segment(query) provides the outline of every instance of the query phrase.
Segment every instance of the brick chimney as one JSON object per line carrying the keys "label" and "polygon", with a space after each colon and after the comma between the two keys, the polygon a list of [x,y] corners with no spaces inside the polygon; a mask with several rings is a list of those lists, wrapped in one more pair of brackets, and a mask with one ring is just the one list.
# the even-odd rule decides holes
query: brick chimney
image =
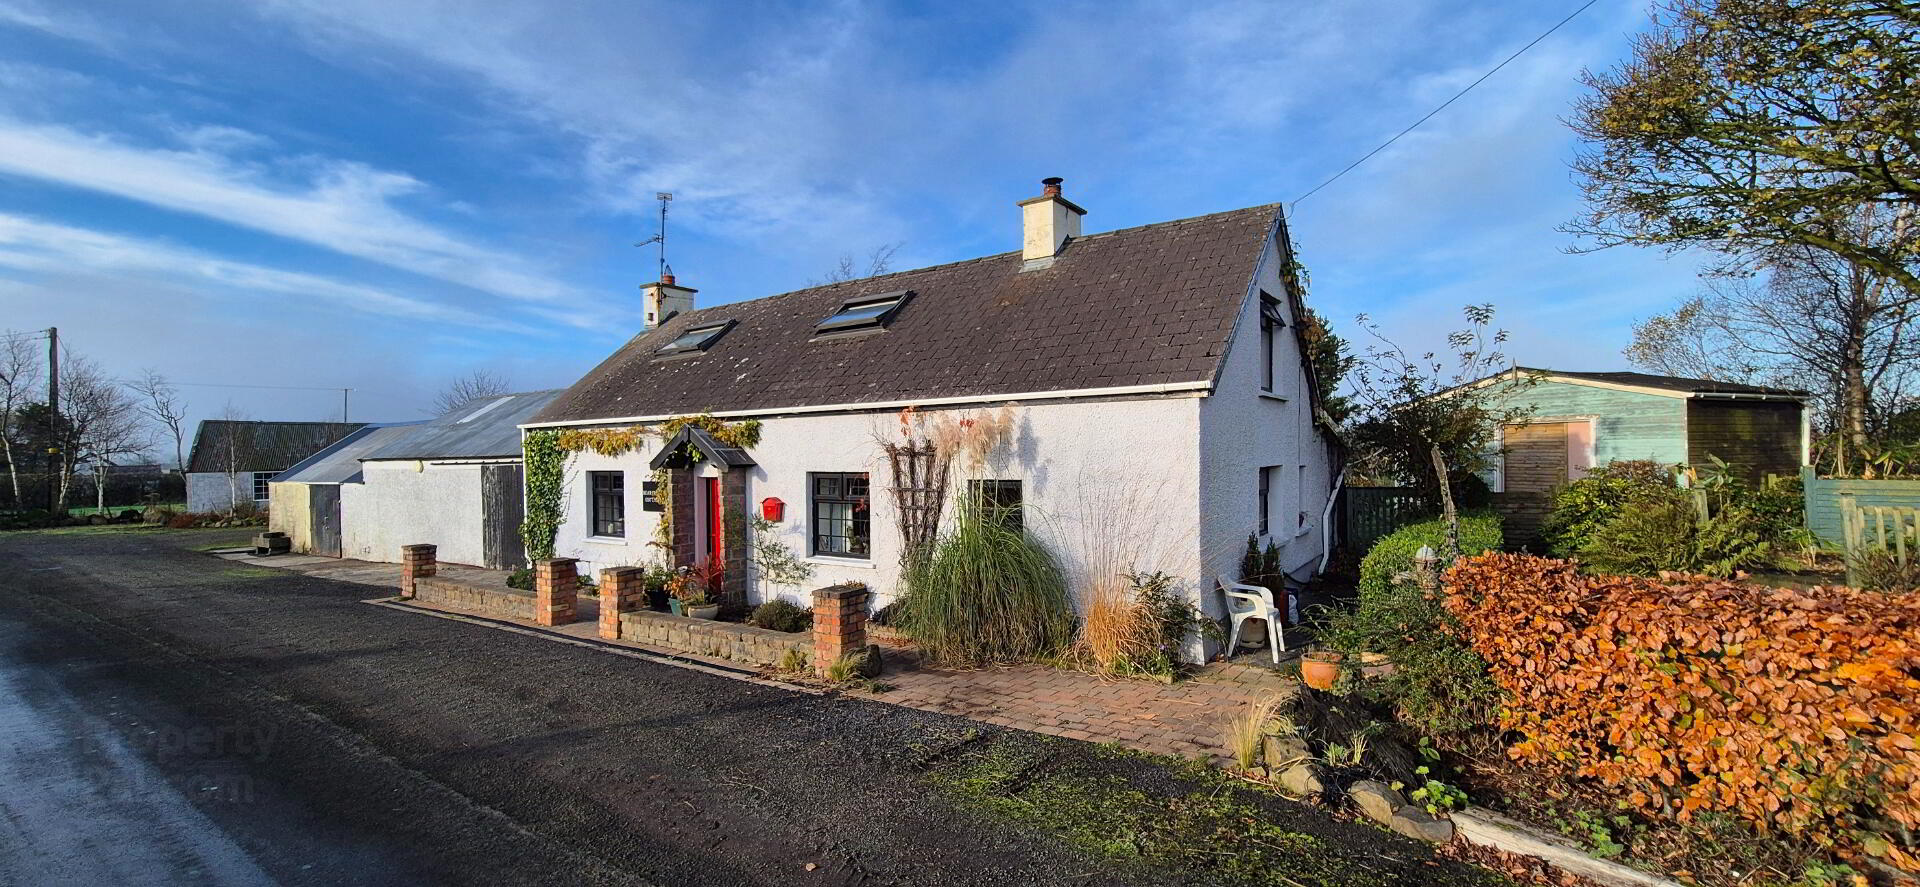
{"label": "brick chimney", "polygon": [[1068,240],[1080,235],[1082,217],[1086,211],[1062,196],[1062,178],[1050,177],[1042,180],[1043,192],[1041,196],[1018,202],[1022,210],[1023,234],[1023,270],[1035,270],[1051,266],[1053,259]]}
{"label": "brick chimney", "polygon": [[691,311],[694,307],[693,296],[697,290],[676,285],[674,274],[668,273],[659,281],[642,285],[645,302],[645,329],[654,329],[675,314]]}

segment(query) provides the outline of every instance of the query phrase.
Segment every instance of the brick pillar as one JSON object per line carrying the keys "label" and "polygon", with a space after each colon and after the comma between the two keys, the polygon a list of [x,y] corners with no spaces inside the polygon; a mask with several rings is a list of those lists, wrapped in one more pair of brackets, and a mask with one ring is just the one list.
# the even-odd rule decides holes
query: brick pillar
{"label": "brick pillar", "polygon": [[670,512],[673,567],[689,567],[695,564],[696,558],[698,529],[695,519],[695,506],[696,488],[691,469],[679,468],[669,470],[669,481],[671,492],[671,507]]}
{"label": "brick pillar", "polygon": [[578,587],[577,560],[572,558],[548,558],[534,562],[535,585],[534,622],[548,626],[569,624],[575,622]]}
{"label": "brick pillar", "polygon": [[599,595],[599,637],[611,640],[619,639],[621,632],[619,614],[644,608],[644,570],[636,567],[605,568],[600,572]]}
{"label": "brick pillar", "polygon": [[867,647],[865,627],[868,615],[869,590],[862,585],[850,584],[817,589],[813,593],[813,615],[814,665],[817,672],[824,673],[826,668],[843,655],[863,651]]}
{"label": "brick pillar", "polygon": [[720,482],[720,492],[724,518],[722,525],[724,560],[724,586],[720,603],[734,609],[745,610],[747,602],[747,585],[749,542],[747,538],[751,531],[748,525],[750,518],[746,493],[747,469],[736,467],[725,472]]}
{"label": "brick pillar", "polygon": [[400,596],[406,600],[415,597],[415,580],[437,575],[437,546],[428,544],[403,545],[402,570],[400,585]]}

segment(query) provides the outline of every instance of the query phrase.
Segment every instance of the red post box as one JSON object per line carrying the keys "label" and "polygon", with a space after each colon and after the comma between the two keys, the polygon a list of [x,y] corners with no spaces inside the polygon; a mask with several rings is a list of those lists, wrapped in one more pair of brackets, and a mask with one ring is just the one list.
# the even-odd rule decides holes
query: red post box
{"label": "red post box", "polygon": [[784,502],[776,497],[767,497],[761,501],[762,516],[764,520],[775,523],[781,522],[784,517]]}

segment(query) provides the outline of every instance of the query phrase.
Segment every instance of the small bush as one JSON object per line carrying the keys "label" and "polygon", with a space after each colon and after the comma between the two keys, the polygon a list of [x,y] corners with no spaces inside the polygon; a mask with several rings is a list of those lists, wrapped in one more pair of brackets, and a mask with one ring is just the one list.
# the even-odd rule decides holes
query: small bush
{"label": "small bush", "polygon": [[523,567],[510,572],[505,582],[509,587],[524,590],[532,590],[535,584],[533,570],[527,567]]}
{"label": "small bush", "polygon": [[1864,550],[1853,555],[1850,560],[1850,570],[1859,588],[1867,590],[1898,592],[1920,592],[1920,552],[1910,551],[1906,562],[1902,563],[1894,552],[1879,550]]}
{"label": "small bush", "polygon": [[1678,499],[1684,494],[1677,485],[1675,467],[1647,460],[1622,460],[1593,469],[1584,477],[1562,486],[1554,493],[1553,512],[1540,531],[1548,552],[1569,558],[1588,544],[1598,529],[1631,504]]}
{"label": "small bush", "polygon": [[1032,538],[1001,521],[983,517],[983,510],[961,501],[956,525],[936,546],[931,557],[907,570],[907,591],[901,600],[900,625],[931,660],[951,664],[977,664],[1028,660],[1057,653],[1072,639],[1074,620],[1065,579],[1051,555]]}
{"label": "small bush", "polygon": [[795,633],[807,630],[811,626],[812,613],[784,599],[774,599],[757,606],[746,622],[753,626],[782,632]]}
{"label": "small bush", "polygon": [[1523,738],[1509,750],[1514,757],[1562,775],[1591,779],[1615,789],[1623,803],[1651,817],[1688,821],[1715,812],[1738,817],[1755,830],[1784,832],[1837,851],[1852,861],[1871,856],[1910,872],[1920,872],[1920,756],[1920,706],[1915,705],[1914,678],[1920,669],[1920,595],[1869,592],[1837,587],[1798,591],[1712,580],[1674,583],[1631,577],[1579,575],[1571,562],[1496,553],[1463,561],[1448,573],[1446,603],[1506,694],[1500,724]]}
{"label": "small bush", "polygon": [[[1429,546],[1439,553],[1445,546],[1446,528],[1443,520],[1436,519],[1408,525],[1378,540],[1363,559],[1360,568],[1359,590],[1363,595],[1369,591],[1385,591],[1393,577],[1412,568],[1415,554],[1422,546]],[[1463,554],[1473,554],[1500,549],[1504,543],[1500,517],[1490,514],[1470,514],[1461,516],[1460,543]]]}
{"label": "small bush", "polygon": [[868,653],[861,651],[842,654],[826,667],[824,676],[827,680],[837,683],[849,682],[861,676],[868,660]]}
{"label": "small bush", "polygon": [[[1322,613],[1317,629],[1322,642],[1346,654],[1382,653],[1395,666],[1392,673],[1366,683],[1369,694],[1392,707],[1403,722],[1430,735],[1441,736],[1463,732],[1488,723],[1499,694],[1487,673],[1486,663],[1459,637],[1457,624],[1437,600],[1428,597],[1411,583],[1395,583],[1393,577],[1412,568],[1414,555],[1422,545],[1442,549],[1446,531],[1442,520],[1409,525],[1380,540],[1363,560],[1358,598],[1353,608]],[[1461,520],[1461,545],[1468,553],[1497,549],[1504,542],[1498,517],[1474,514]]]}

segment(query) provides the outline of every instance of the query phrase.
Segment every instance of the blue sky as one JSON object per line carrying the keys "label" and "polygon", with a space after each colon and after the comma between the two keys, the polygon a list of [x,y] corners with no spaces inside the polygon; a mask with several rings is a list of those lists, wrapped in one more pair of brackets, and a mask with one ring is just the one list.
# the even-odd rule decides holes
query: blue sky
{"label": "blue sky", "polygon": [[[356,420],[415,419],[448,377],[493,367],[522,389],[566,385],[638,330],[639,284],[653,278],[654,192],[674,191],[671,264],[704,305],[784,292],[823,276],[840,256],[899,242],[895,270],[1016,249],[1019,201],[1059,174],[1095,232],[1294,198],[1430,109],[1571,10],[1577,2],[1071,3],[1034,4],[523,2],[0,0],[0,329],[59,327],[72,345],[122,375],[151,366],[182,382],[352,386]],[[1639,250],[1570,256],[1557,226],[1581,208],[1567,165],[1575,145],[1564,125],[1582,68],[1613,64],[1646,20],[1645,2],[1602,2],[1415,133],[1295,209],[1293,233],[1313,279],[1312,303],[1351,336],[1360,311],[1413,344],[1436,343],[1465,303],[1495,302],[1519,362],[1575,369],[1620,369],[1629,325],[1694,290],[1696,262]],[[198,418],[233,406],[259,419],[337,417],[338,394],[186,387]]]}

